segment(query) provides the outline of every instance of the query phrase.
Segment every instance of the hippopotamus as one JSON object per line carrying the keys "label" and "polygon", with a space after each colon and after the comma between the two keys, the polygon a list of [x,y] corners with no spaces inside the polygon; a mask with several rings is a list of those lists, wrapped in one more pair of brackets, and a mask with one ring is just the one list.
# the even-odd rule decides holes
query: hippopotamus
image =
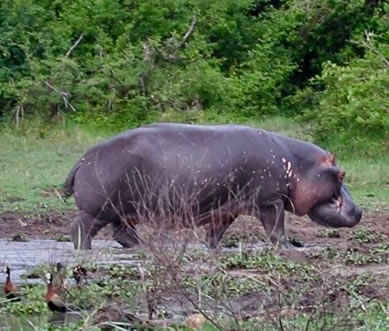
{"label": "hippopotamus", "polygon": [[72,223],[71,236],[75,249],[90,249],[93,237],[107,224],[112,225],[114,239],[124,247],[131,247],[142,242],[136,231],[136,224],[149,222],[162,228],[172,225],[182,227],[206,227],[206,242],[210,248],[216,248],[224,233],[239,215],[252,215],[260,220],[272,244],[282,248],[292,247],[286,236],[284,223],[285,211],[301,216],[306,215],[314,222],[329,227],[352,227],[359,223],[362,213],[353,201],[344,183],[345,171],[337,166],[334,155],[312,143],[292,138],[270,131],[243,125],[199,125],[172,123],[159,123],[128,130],[96,145],[87,151],[71,170],[63,186],[63,193],[66,198],[73,194],[79,210]]}

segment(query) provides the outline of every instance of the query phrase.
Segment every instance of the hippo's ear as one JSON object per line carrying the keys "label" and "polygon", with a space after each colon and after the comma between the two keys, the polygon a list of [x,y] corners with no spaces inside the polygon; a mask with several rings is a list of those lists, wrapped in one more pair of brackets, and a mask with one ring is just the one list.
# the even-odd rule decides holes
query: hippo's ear
{"label": "hippo's ear", "polygon": [[329,153],[328,153],[323,157],[322,162],[328,165],[334,165],[336,160],[336,158],[335,154]]}

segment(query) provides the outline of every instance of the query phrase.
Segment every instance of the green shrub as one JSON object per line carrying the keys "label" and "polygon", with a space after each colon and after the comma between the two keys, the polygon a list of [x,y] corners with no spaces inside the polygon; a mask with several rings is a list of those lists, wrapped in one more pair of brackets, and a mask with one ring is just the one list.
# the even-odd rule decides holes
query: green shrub
{"label": "green shrub", "polygon": [[313,120],[312,134],[316,141],[328,146],[336,144],[336,149],[353,150],[368,154],[375,151],[389,148],[389,46],[370,43],[365,58],[353,60],[348,66],[340,66],[333,63],[327,63],[324,67],[322,75],[316,78],[313,83],[324,87],[323,91],[317,92],[308,91],[315,99],[313,108],[306,110],[303,118]]}
{"label": "green shrub", "polygon": [[[388,1],[301,0],[235,0],[217,1],[195,0],[76,0],[68,2],[41,0],[5,0],[0,3],[0,121],[8,123],[10,119],[21,129],[26,127],[20,123],[24,119],[45,119],[52,123],[65,117],[87,126],[107,127],[111,130],[119,130],[155,121],[216,122],[254,122],[270,115],[288,116],[304,112],[305,118],[314,119],[313,135],[315,140],[325,144],[332,144],[336,141],[347,142],[347,148],[354,148],[371,140],[374,147],[381,148],[387,126],[386,117],[387,85]],[[376,33],[373,44],[365,45],[352,40],[364,40],[365,30]],[[367,71],[374,68],[374,74]]]}

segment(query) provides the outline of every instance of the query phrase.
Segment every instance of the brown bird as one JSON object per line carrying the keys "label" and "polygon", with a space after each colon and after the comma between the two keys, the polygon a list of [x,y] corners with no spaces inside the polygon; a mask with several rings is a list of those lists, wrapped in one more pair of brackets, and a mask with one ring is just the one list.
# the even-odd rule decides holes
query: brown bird
{"label": "brown bird", "polygon": [[57,294],[53,284],[53,277],[51,273],[47,273],[46,276],[47,287],[47,291],[45,297],[48,307],[51,311],[61,312],[65,312],[69,310],[67,305],[64,302],[61,297]]}
{"label": "brown bird", "polygon": [[58,262],[56,265],[56,270],[58,273],[63,272],[61,271],[65,269],[63,265],[61,264],[63,263]]}
{"label": "brown bird", "polygon": [[14,301],[19,301],[20,299],[20,293],[18,293],[18,290],[16,286],[12,283],[11,278],[11,271],[7,264],[4,269],[4,271],[7,275],[6,281],[4,287],[4,291],[6,298],[11,300]]}
{"label": "brown bird", "polygon": [[78,264],[73,269],[73,277],[75,280],[77,285],[80,285],[83,279],[86,279],[87,273],[87,269]]}
{"label": "brown bird", "polygon": [[56,271],[55,276],[52,282],[53,286],[56,290],[57,295],[63,295],[66,291],[67,293],[67,286],[66,269],[59,261],[56,265]]}

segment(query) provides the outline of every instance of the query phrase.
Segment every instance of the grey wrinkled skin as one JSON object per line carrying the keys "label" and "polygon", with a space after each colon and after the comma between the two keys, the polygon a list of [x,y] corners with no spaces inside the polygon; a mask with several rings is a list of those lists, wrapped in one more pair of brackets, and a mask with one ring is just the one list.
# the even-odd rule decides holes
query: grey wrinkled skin
{"label": "grey wrinkled skin", "polygon": [[286,238],[284,220],[286,211],[300,215],[308,215],[314,222],[331,227],[352,227],[359,223],[362,214],[353,201],[343,182],[344,173],[337,165],[332,155],[314,144],[282,136],[276,133],[245,126],[235,125],[206,126],[178,124],[156,124],[127,131],[99,144],[87,151],[70,172],[64,184],[64,197],[73,195],[79,211],[73,222],[71,232],[74,247],[78,249],[90,249],[93,237],[107,224],[111,224],[114,239],[126,248],[142,242],[136,233],[135,224],[150,222],[162,230],[177,227],[207,226],[206,242],[211,249],[217,247],[227,229],[239,215],[248,214],[259,218],[272,244],[283,248],[292,247]]}

